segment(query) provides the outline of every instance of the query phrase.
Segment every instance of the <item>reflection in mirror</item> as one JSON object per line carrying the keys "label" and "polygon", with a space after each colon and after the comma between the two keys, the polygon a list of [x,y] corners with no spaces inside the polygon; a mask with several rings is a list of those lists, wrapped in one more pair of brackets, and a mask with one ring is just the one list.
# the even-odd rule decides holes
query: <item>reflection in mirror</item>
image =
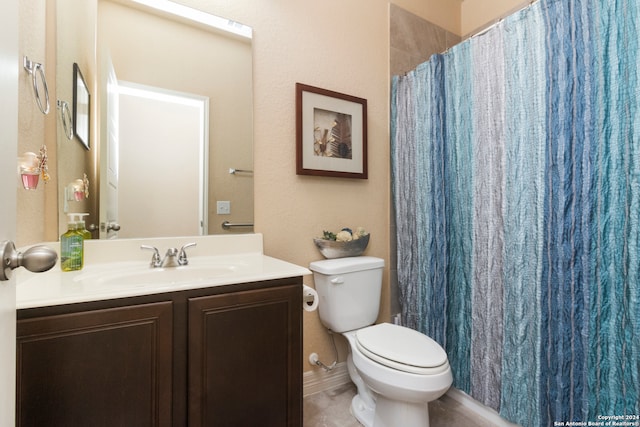
{"label": "reflection in mirror", "polygon": [[89,116],[90,118],[90,95],[89,91],[78,64],[74,63],[73,68],[74,83],[73,90],[73,124],[74,132],[79,141],[84,145],[86,149],[90,149]]}
{"label": "reflection in mirror", "polygon": [[[68,203],[68,212],[88,212],[87,226],[95,225],[94,238],[171,236],[252,231],[251,228],[225,229],[222,222],[253,223],[253,173],[229,173],[234,169],[251,171],[253,167],[252,69],[251,32],[247,26],[249,37],[220,31],[202,23],[157,12],[128,0],[97,0],[93,1],[57,0],[57,98],[69,102],[72,95],[71,76],[74,62],[81,68],[91,96],[90,149],[86,150],[76,137],[69,141],[58,123],[59,225],[61,233],[67,228],[61,189],[86,173],[91,183],[87,200]],[[132,101],[131,93],[120,89],[142,88],[197,101],[199,107],[175,107],[172,113],[161,112],[160,105],[167,104],[166,98],[152,106],[147,98],[144,109]],[[180,182],[181,178],[194,179],[188,183]],[[223,19],[237,29],[239,24]],[[190,148],[189,140],[197,141]]]}
{"label": "reflection in mirror", "polygon": [[[105,191],[101,191],[101,204],[106,207],[108,223],[121,225],[120,237],[140,235],[148,237],[162,237],[168,228],[180,235],[186,236],[207,234],[207,199],[206,194],[208,178],[208,112],[209,102],[208,98],[120,81],[118,88],[119,131],[118,146],[107,151],[119,153],[117,180],[110,179],[111,194],[117,191],[117,197],[106,197]],[[161,189],[166,197],[144,197],[150,188]],[[110,207],[111,199],[115,199],[118,209]],[[180,173],[166,174],[175,167]],[[143,212],[160,212],[159,216]],[[167,220],[171,221],[168,227],[164,227]],[[120,204],[118,199],[128,201]]]}

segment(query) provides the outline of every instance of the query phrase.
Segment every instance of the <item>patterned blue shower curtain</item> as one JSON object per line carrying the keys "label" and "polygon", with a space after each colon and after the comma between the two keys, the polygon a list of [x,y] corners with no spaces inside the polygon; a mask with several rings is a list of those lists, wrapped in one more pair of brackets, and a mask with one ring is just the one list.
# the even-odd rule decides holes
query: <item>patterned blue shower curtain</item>
{"label": "patterned blue shower curtain", "polygon": [[622,421],[639,423],[640,401],[640,3],[636,0],[540,0],[480,35],[475,36],[392,81],[392,176],[398,247],[398,277],[404,323],[435,338],[446,349],[454,374],[454,385],[522,426],[543,426],[572,421]]}

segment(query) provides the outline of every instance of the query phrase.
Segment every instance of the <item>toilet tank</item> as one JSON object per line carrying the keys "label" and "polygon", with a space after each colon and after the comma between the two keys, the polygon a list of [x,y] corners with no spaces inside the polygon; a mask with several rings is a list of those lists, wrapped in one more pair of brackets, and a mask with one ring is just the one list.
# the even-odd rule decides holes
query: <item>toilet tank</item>
{"label": "toilet tank", "polygon": [[315,288],[319,297],[318,309],[320,318],[325,327],[337,333],[358,329],[375,323],[379,312],[384,260],[376,257],[359,256],[361,257],[354,257],[331,259],[312,262],[309,267],[314,275]]}

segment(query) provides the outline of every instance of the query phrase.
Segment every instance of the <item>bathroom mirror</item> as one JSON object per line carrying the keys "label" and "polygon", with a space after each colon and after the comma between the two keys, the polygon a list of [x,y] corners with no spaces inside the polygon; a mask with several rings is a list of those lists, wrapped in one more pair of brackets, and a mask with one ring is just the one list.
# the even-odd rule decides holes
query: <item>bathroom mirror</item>
{"label": "bathroom mirror", "polygon": [[[249,37],[213,28],[209,20],[216,20],[237,29],[240,24],[205,13],[198,17],[186,17],[148,7],[156,0],[56,0],[57,98],[70,103],[73,89],[70,77],[74,62],[81,70],[91,95],[90,132],[85,140],[90,149],[66,137],[59,119],[57,136],[59,230],[66,230],[68,212],[88,212],[87,227],[95,226],[94,238],[122,238],[252,232],[253,214],[253,105],[251,28],[246,27]],[[172,121],[152,112],[142,116],[142,109],[129,107],[126,119],[137,134],[127,136],[119,118],[120,87],[147,87],[154,91],[204,100],[198,110],[203,117],[195,131],[175,113],[169,113]],[[81,202],[64,201],[64,187],[87,173],[90,182],[89,197]],[[205,135],[205,146],[193,149],[195,157],[179,159],[187,149],[190,134]],[[192,174],[196,181],[180,184],[177,179]],[[150,132],[164,125],[172,126],[171,131]],[[229,228],[222,227],[224,222],[240,226]],[[185,197],[186,192],[194,192],[194,197]],[[147,144],[145,148],[137,147],[142,141]],[[144,123],[151,127],[145,132]],[[119,158],[125,151],[127,158]]]}

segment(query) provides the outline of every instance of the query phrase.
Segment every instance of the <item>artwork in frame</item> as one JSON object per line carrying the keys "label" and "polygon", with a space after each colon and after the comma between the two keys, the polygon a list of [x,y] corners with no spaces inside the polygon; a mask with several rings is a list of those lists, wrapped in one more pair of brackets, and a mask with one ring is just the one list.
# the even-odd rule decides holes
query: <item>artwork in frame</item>
{"label": "artwork in frame", "polygon": [[89,151],[90,145],[90,126],[89,122],[90,112],[90,94],[86,83],[77,63],[73,63],[73,123],[74,133],[85,148]]}
{"label": "artwork in frame", "polygon": [[308,175],[368,179],[367,161],[367,100],[361,98],[303,84],[296,82],[296,171],[298,175]]}

